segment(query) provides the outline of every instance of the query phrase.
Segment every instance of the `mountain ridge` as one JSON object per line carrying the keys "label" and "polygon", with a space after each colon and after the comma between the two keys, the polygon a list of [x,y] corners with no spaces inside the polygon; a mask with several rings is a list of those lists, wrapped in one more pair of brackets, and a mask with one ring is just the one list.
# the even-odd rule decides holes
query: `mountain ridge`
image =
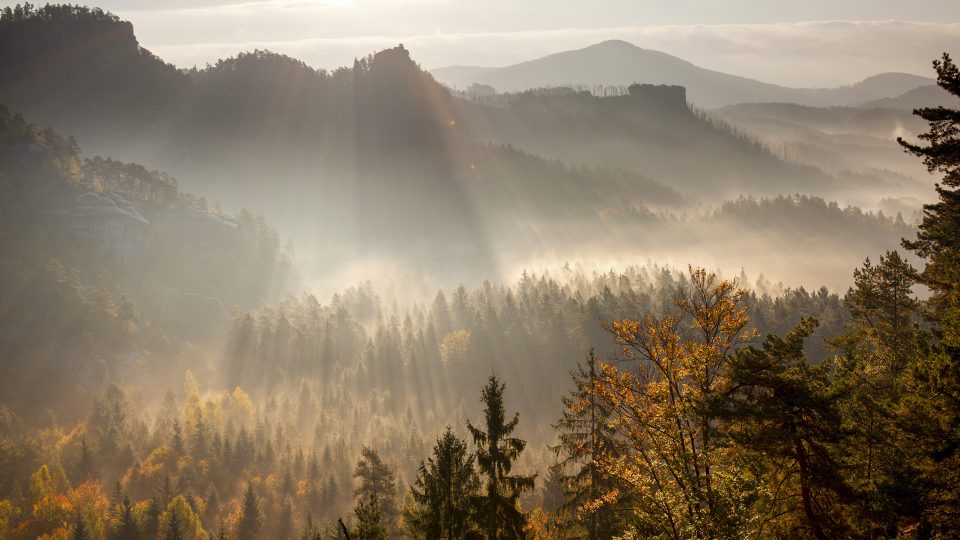
{"label": "mountain ridge", "polygon": [[706,68],[665,52],[639,47],[623,40],[608,40],[579,49],[558,52],[542,57],[502,67],[454,66],[430,70],[431,74],[439,81],[462,90],[474,83],[492,86],[499,91],[521,91],[530,88],[560,86],[628,86],[634,83],[659,84],[676,84],[686,87],[691,101],[698,106],[711,108],[747,102],[792,102],[804,105],[819,106],[853,105],[879,98],[897,96],[916,87],[933,83],[932,79],[904,73],[881,73],[849,85],[832,88],[791,88]]}

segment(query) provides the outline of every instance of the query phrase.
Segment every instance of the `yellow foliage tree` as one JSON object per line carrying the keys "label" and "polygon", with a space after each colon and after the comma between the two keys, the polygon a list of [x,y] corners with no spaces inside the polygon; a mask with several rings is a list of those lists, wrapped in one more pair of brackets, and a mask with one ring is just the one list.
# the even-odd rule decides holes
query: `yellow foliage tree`
{"label": "yellow foliage tree", "polygon": [[175,537],[187,540],[208,540],[208,536],[201,525],[199,516],[194,512],[186,498],[182,495],[178,495],[171,500],[161,517],[160,524],[160,537],[165,538],[169,537],[170,529],[175,527],[179,530],[179,534]]}
{"label": "yellow foliage tree", "polygon": [[[665,317],[615,321],[610,327],[628,362],[619,366],[601,361],[601,373],[591,393],[613,413],[610,425],[626,445],[625,453],[599,455],[599,466],[608,474],[619,479],[632,488],[636,509],[634,519],[635,533],[641,536],[679,539],[747,538],[751,529],[746,506],[754,501],[763,487],[747,460],[740,457],[719,434],[711,403],[731,390],[727,367],[734,351],[758,335],[750,326],[744,303],[746,292],[702,269],[689,269],[689,281],[678,293],[675,311]],[[616,497],[618,493],[605,493],[595,504],[602,504]]]}

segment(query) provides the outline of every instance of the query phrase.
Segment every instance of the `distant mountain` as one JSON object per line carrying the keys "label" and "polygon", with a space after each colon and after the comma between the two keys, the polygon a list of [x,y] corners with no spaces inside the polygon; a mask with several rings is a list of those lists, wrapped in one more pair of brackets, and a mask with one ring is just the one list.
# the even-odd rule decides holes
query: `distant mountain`
{"label": "distant mountain", "polygon": [[918,108],[940,106],[949,103],[952,97],[948,92],[936,85],[925,85],[913,89],[895,97],[886,97],[873,100],[863,103],[861,106],[865,108],[872,108],[895,109],[909,111]]}
{"label": "distant mountain", "polygon": [[[61,132],[75,134],[83,150],[168,171],[186,188],[220,201],[228,211],[251,205],[318,258],[297,257],[306,271],[335,272],[340,264],[366,257],[393,259],[468,279],[489,277],[498,270],[508,242],[516,254],[592,243],[616,215],[642,222],[662,212],[684,212],[746,193],[759,197],[796,192],[831,197],[864,189],[879,191],[886,185],[842,179],[815,167],[785,162],[763,145],[688,107],[686,90],[679,86],[633,84],[621,95],[603,97],[568,89],[523,92],[473,102],[450,92],[417,65],[403,46],[387,49],[333,71],[319,71],[295,59],[264,51],[245,52],[200,70],[177,71],[138,46],[130,24],[77,8],[61,8],[55,14],[4,22],[0,60],[0,100]],[[664,63],[703,75],[702,84],[726,80],[728,92],[758,84],[773,96],[778,87],[707,71],[659,53],[648,53]],[[609,43],[600,48],[639,51],[625,43]],[[146,89],[138,80],[148,74],[156,84]],[[59,60],[72,54],[75,62]]]}
{"label": "distant mountain", "polygon": [[489,85],[502,92],[512,92],[541,87],[568,86],[628,86],[634,83],[680,85],[686,88],[690,101],[700,107],[712,108],[745,102],[788,102],[818,106],[852,105],[879,98],[899,95],[918,86],[932,84],[932,79],[901,73],[879,74],[852,85],[829,89],[803,89],[789,88],[703,68],[679,58],[662,52],[641,48],[624,41],[611,39],[582,49],[557,53],[541,58],[501,68],[474,68],[463,66],[436,69],[431,72],[438,81],[462,90],[475,83]]}
{"label": "distant mountain", "polygon": [[[899,136],[912,140],[927,128],[927,124],[907,110],[878,108],[846,107],[815,107],[785,103],[747,103],[720,108],[710,113],[760,141],[775,154],[787,161],[812,165],[852,184],[861,184],[860,193],[849,199],[862,206],[878,208],[884,197],[908,198],[917,201],[930,193],[931,177],[921,163],[903,151],[896,141]],[[913,210],[903,213],[909,218]],[[885,184],[887,189],[875,189]]]}

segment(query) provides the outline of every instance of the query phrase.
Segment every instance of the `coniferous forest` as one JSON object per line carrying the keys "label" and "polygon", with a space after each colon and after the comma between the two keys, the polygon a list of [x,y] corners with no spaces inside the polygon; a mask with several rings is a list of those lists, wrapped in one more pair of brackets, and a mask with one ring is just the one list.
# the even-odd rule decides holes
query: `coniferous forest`
{"label": "coniferous forest", "polygon": [[[258,48],[200,66],[174,65],[140,45],[132,22],[98,7],[23,4],[0,8],[0,539],[178,540],[477,539],[950,539],[960,532],[960,69],[947,50],[912,74],[887,73],[840,88],[788,88],[700,68],[681,59],[614,40],[504,68],[423,68],[403,44],[372,51],[345,67],[321,69],[287,55]],[[599,62],[623,75],[612,82],[587,67]]]}

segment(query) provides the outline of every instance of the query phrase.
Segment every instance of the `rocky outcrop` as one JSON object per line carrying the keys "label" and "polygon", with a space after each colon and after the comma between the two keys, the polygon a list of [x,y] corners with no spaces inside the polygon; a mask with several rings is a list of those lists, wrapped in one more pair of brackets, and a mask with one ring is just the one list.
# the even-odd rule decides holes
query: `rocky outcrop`
{"label": "rocky outcrop", "polygon": [[638,100],[642,100],[647,106],[655,106],[675,110],[682,110],[686,111],[688,109],[685,86],[670,85],[634,84],[628,87],[629,96]]}
{"label": "rocky outcrop", "polygon": [[67,227],[84,237],[93,241],[105,251],[124,261],[130,261],[140,256],[147,245],[151,235],[151,223],[141,215],[134,205],[119,194],[111,193],[101,193],[90,191],[78,196],[64,214]]}

